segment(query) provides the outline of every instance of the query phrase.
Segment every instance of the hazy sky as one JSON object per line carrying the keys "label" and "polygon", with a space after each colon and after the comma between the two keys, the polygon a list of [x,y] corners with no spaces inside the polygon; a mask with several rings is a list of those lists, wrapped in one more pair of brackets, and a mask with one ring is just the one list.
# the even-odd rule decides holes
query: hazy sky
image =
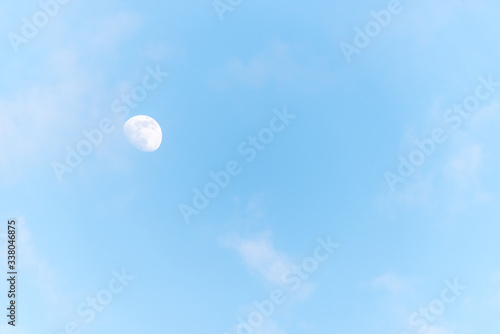
{"label": "hazy sky", "polygon": [[[500,277],[499,252],[500,162],[498,128],[500,124],[500,24],[498,18],[500,4],[493,0],[435,1],[318,1],[314,2],[264,1],[186,1],[77,1],[43,7],[53,15],[43,14],[38,0],[0,2],[0,211],[0,260],[4,269],[7,218],[17,218],[20,225],[18,327],[7,326],[4,310],[0,315],[1,334],[201,333],[234,334],[264,300],[278,299],[258,327],[238,330],[244,334],[355,333],[497,334],[500,329]],[[163,130],[162,144],[156,152],[141,152],[127,141],[121,129],[128,118],[143,114],[154,118]],[[7,282],[0,284],[1,310],[6,304]],[[80,159],[71,153],[80,151],[87,155]]]}

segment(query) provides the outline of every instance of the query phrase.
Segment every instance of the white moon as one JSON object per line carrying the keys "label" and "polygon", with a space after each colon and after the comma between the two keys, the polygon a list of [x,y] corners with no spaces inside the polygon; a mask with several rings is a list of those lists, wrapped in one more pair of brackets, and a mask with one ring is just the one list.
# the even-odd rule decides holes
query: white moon
{"label": "white moon", "polygon": [[160,126],[153,118],[143,115],[131,117],[125,124],[123,129],[126,139],[139,150],[147,152],[154,152],[160,147],[162,140],[162,131]]}

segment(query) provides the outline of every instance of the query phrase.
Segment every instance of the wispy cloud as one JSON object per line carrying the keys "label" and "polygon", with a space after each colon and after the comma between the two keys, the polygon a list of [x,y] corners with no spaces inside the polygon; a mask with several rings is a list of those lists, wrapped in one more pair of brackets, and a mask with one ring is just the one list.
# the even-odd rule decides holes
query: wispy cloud
{"label": "wispy cloud", "polygon": [[[385,192],[376,199],[377,206],[392,216],[396,208],[433,210],[438,206],[445,209],[447,213],[456,214],[465,210],[478,203],[492,200],[494,196],[485,190],[484,183],[484,172],[486,151],[490,153],[492,140],[496,142],[491,131],[486,131],[491,125],[500,123],[499,108],[499,103],[495,100],[476,112],[464,122],[464,126],[458,130],[449,130],[450,139],[442,146],[437,147],[436,151],[417,171],[411,178],[406,179],[394,193]],[[403,139],[401,147],[405,150],[409,149],[414,141],[423,135],[411,127]],[[439,123],[442,109],[434,105],[429,112],[429,121],[426,127],[431,128]]]}
{"label": "wispy cloud", "polygon": [[457,188],[464,190],[472,187],[477,186],[479,169],[482,162],[482,148],[480,144],[474,143],[464,147],[454,156],[449,161],[445,167],[445,175],[450,179]]}
{"label": "wispy cloud", "polygon": [[393,293],[397,293],[408,289],[410,285],[409,282],[393,273],[389,272],[377,277],[372,280],[372,287],[379,288],[387,290]]}
{"label": "wispy cloud", "polygon": [[429,326],[426,330],[421,332],[423,334],[452,334],[453,332],[444,327],[440,326]]}
{"label": "wispy cloud", "polygon": [[96,30],[92,32],[92,36],[90,42],[91,46],[98,49],[113,50],[124,41],[128,39],[141,27],[143,20],[141,16],[136,13],[130,12],[122,12],[103,18],[96,22],[94,27]]}
{"label": "wispy cloud", "polygon": [[24,165],[28,167],[46,155],[53,152],[53,146],[57,141],[54,133],[60,133],[74,121],[74,114],[67,111],[64,103],[67,98],[61,99],[55,94],[56,90],[60,92],[66,91],[70,96],[77,93],[74,87],[42,87],[37,85],[27,89],[22,96],[18,96],[8,100],[0,99],[0,155],[1,182],[15,182],[25,170]]}
{"label": "wispy cloud", "polygon": [[[244,58],[235,56],[228,57],[225,63],[214,69],[210,72],[209,77],[210,84],[219,89],[227,89],[234,86],[235,83],[255,89],[263,89],[267,84],[291,85],[295,88],[299,88],[302,93],[319,87],[324,88],[320,84],[330,84],[334,78],[327,75],[323,68],[328,65],[326,59],[316,57],[308,56],[307,66],[304,66],[304,60],[297,57],[297,53],[303,54],[307,54],[308,50],[302,45],[295,45],[281,41],[276,41],[271,43],[253,56]],[[319,86],[311,85],[311,82],[318,83]]]}
{"label": "wispy cloud", "polygon": [[235,249],[241,257],[244,263],[251,272],[266,280],[269,283],[280,285],[284,284],[283,279],[284,275],[292,268],[293,263],[288,255],[283,252],[276,250],[272,242],[270,233],[268,232],[253,238],[245,239],[235,234],[227,235],[221,239],[224,246]]}
{"label": "wispy cloud", "polygon": [[[23,289],[31,289],[38,292],[38,296],[30,295],[30,299],[39,298],[45,302],[45,307],[47,311],[46,318],[59,315],[69,309],[69,302],[60,291],[58,287],[59,280],[57,272],[52,268],[47,259],[42,256],[36,246],[25,217],[21,216],[16,220],[17,238],[17,247],[20,251],[20,256],[17,270],[23,273]],[[0,245],[5,246],[6,238],[5,234],[0,235]],[[0,253],[0,260],[6,264],[5,252]]]}

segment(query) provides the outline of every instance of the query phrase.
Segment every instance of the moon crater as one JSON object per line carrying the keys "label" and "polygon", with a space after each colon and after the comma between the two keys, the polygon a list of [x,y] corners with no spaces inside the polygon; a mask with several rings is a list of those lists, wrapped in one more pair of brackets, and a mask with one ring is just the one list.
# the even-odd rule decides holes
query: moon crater
{"label": "moon crater", "polygon": [[143,115],[131,117],[125,124],[123,130],[126,138],[133,146],[142,151],[149,152],[154,152],[160,147],[162,140],[162,130],[158,123],[151,117]]}

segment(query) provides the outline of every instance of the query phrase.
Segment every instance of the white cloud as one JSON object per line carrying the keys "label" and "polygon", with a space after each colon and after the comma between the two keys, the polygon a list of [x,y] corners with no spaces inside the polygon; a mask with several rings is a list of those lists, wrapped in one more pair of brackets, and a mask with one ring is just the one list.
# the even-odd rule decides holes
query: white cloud
{"label": "white cloud", "polygon": [[[293,266],[295,265],[290,256],[276,249],[273,244],[270,233],[267,232],[252,238],[243,238],[236,234],[225,235],[221,240],[222,245],[236,250],[242,259],[249,271],[264,279],[266,284],[277,286],[287,294],[287,302],[277,314],[287,315],[286,309],[292,305],[303,302],[311,295],[315,288],[314,284],[307,280],[302,282],[301,287],[296,291],[291,292],[283,279],[285,275],[289,273]],[[286,334],[285,325],[282,320],[278,322],[270,318],[266,318],[265,323],[260,327],[255,329],[255,334]],[[252,303],[241,308],[241,315],[243,318],[256,308]],[[277,316],[273,314],[272,317]]]}
{"label": "white cloud", "polygon": [[[312,54],[308,54],[308,50],[302,45],[294,45],[279,41],[275,41],[258,53],[251,57],[245,58],[234,56],[230,57],[224,64],[214,69],[210,73],[209,78],[211,86],[221,89],[227,89],[235,87],[234,83],[250,87],[254,89],[262,89],[266,84],[275,83],[281,86],[288,85],[298,89],[301,93],[308,92],[315,89],[324,89],[325,86],[331,86],[332,82],[339,79],[330,76],[330,74],[323,69],[328,63],[327,57],[321,58]],[[306,63],[304,63],[304,59],[298,60],[296,54],[306,54]]]}
{"label": "white cloud", "polygon": [[[68,301],[64,296],[57,288],[59,280],[56,271],[49,265],[49,261],[41,255],[36,247],[29,229],[27,225],[25,217],[21,216],[16,220],[17,236],[17,248],[20,252],[21,257],[18,259],[17,270],[23,274],[24,288],[37,291],[39,295],[34,295],[30,294],[29,300],[33,301],[35,298],[39,298],[45,302],[45,310],[47,310],[45,317],[47,319],[53,316],[58,317],[68,311],[70,305]],[[0,237],[0,246],[5,246],[7,236],[3,233]],[[6,252],[0,253],[0,261],[6,264]]]}
{"label": "white cloud", "polygon": [[16,322],[16,326],[14,327],[10,325],[0,325],[0,333],[5,334],[26,334],[30,333],[21,325],[18,325],[17,320]]}
{"label": "white cloud", "polygon": [[484,12],[485,2],[477,0],[465,0],[461,2],[461,6],[456,6],[456,2],[452,0],[445,0],[438,3],[432,1],[408,2],[405,3],[405,9],[402,15],[405,15],[405,27],[399,30],[399,34],[404,34],[407,38],[413,35],[421,47],[427,46],[436,41],[441,32],[454,26],[462,19],[463,15],[477,15]]}
{"label": "white cloud", "polygon": [[34,244],[32,238],[31,233],[27,226],[25,218],[22,217],[17,220],[19,243],[18,247],[22,250],[23,257],[20,265],[21,269],[25,268],[33,273],[34,280],[33,281],[38,288],[44,299],[48,302],[56,304],[60,302],[60,296],[56,291],[56,273],[50,267],[47,260],[41,257]]}
{"label": "white cloud", "polygon": [[[477,204],[493,200],[493,194],[487,193],[484,181],[484,167],[487,162],[485,158],[491,159],[495,154],[497,139],[496,129],[500,123],[499,112],[500,104],[494,99],[489,104],[475,112],[470,119],[463,119],[463,124],[458,130],[454,130],[445,124],[440,123],[442,114],[444,109],[437,102],[429,109],[429,121],[424,123],[424,127],[428,132],[438,127],[444,128],[449,138],[442,144],[437,145],[432,155],[428,156],[422,166],[416,167],[416,171],[411,176],[404,178],[404,182],[397,184],[395,192],[391,193],[388,185],[384,183],[384,192],[375,201],[375,205],[394,218],[398,206],[409,209],[417,209],[432,210],[439,207],[441,212],[454,215],[458,214]],[[410,127],[402,141],[400,154],[404,157],[408,157],[408,153],[416,149],[414,143],[416,139],[421,140],[429,135]],[[394,164],[393,171],[397,170],[398,164]]]}
{"label": "white cloud", "polygon": [[408,289],[409,285],[407,282],[398,276],[392,273],[386,273],[382,275],[373,279],[372,282],[372,286],[376,288],[381,288],[389,291],[393,293],[397,293]]}
{"label": "white cloud", "polygon": [[286,254],[275,249],[271,239],[270,233],[266,233],[257,237],[249,239],[244,239],[236,235],[231,235],[223,238],[223,244],[236,250],[242,258],[243,261],[251,272],[255,273],[264,278],[267,282],[282,285],[283,283],[283,276],[292,268],[293,264],[291,260]]}
{"label": "white cloud", "polygon": [[500,308],[500,270],[498,270],[492,273],[490,280],[491,280],[491,286],[492,294],[491,296],[487,298],[486,303],[487,304],[492,306],[496,308]]}
{"label": "white cloud", "polygon": [[[14,184],[29,171],[38,170],[50,170],[50,164],[54,158],[59,160],[65,153],[65,145],[72,144],[73,139],[80,135],[82,118],[91,116],[88,100],[95,102],[102,94],[102,90],[96,79],[92,75],[90,69],[80,68],[78,52],[74,49],[59,48],[49,52],[45,58],[40,60],[34,68],[43,75],[44,80],[36,80],[22,84],[15,81],[11,90],[0,97],[0,184]],[[17,75],[22,76],[35,69],[23,68],[23,72]],[[43,166],[38,166],[43,161]]]}
{"label": "white cloud", "polygon": [[481,145],[474,143],[464,147],[454,156],[449,161],[445,167],[445,174],[453,183],[458,189],[469,189],[478,184],[478,178],[477,178],[482,161],[482,149]]}
{"label": "white cloud", "polygon": [[286,330],[283,329],[274,321],[267,319],[264,324],[260,327],[255,329],[254,333],[257,334],[286,334]]}
{"label": "white cloud", "polygon": [[451,334],[454,333],[444,327],[438,326],[429,326],[426,330],[421,332],[421,334]]}
{"label": "white cloud", "polygon": [[90,45],[94,48],[99,49],[112,50],[115,48],[125,40],[129,39],[133,33],[139,29],[143,21],[142,17],[135,13],[121,12],[100,20],[94,23],[94,28],[97,30],[92,30],[91,33]]}
{"label": "white cloud", "polygon": [[490,126],[492,125],[497,126],[500,120],[499,114],[500,108],[500,103],[495,100],[490,104],[480,109],[478,112],[474,113],[470,120],[471,126],[473,128],[479,129],[483,127]]}
{"label": "white cloud", "polygon": [[33,163],[40,160],[45,154],[53,153],[52,146],[57,142],[55,133],[59,130],[63,130],[72,123],[73,115],[63,105],[66,99],[61,99],[55,94],[56,90],[63,94],[64,88],[60,87],[44,88],[35,86],[28,89],[20,96],[6,100],[0,100],[0,169],[2,176],[0,180],[4,182],[15,182],[23,173],[27,167],[32,167]]}
{"label": "white cloud", "polygon": [[168,42],[162,41],[160,42],[151,42],[144,47],[139,52],[146,57],[157,63],[161,62],[165,62],[180,61],[184,62],[186,59],[185,51],[180,47],[172,42]]}

